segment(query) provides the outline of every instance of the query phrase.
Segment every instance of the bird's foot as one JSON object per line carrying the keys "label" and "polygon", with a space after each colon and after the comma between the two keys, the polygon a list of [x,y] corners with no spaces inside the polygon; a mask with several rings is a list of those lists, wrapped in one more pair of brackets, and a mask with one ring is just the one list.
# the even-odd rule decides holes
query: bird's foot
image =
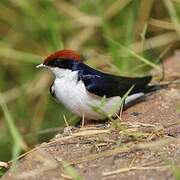
{"label": "bird's foot", "polygon": [[68,136],[68,135],[72,135],[73,131],[77,128],[72,126],[68,126],[64,128],[63,135]]}

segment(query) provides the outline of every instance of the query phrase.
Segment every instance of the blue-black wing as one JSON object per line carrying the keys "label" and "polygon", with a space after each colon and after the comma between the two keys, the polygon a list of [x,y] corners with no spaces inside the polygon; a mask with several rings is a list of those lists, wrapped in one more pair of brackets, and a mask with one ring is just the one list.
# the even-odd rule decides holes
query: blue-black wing
{"label": "blue-black wing", "polygon": [[80,64],[84,67],[82,69],[81,67],[78,74],[79,76],[79,80],[82,80],[84,83],[87,90],[92,93],[102,97],[102,96],[111,97],[116,96],[120,96],[122,97],[134,84],[134,89],[129,93],[132,94],[140,92],[146,92],[151,89],[146,85],[151,81],[152,77],[150,76],[140,77],[134,78],[117,76],[105,73],[95,70],[84,64]]}

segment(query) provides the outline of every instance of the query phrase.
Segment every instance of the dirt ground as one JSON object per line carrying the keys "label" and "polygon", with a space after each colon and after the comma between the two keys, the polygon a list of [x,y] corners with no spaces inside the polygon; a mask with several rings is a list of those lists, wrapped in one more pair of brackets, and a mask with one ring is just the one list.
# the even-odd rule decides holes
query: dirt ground
{"label": "dirt ground", "polygon": [[165,63],[165,80],[170,81],[175,80],[171,85],[148,96],[141,102],[129,108],[123,112],[122,117],[112,121],[108,127],[104,127],[101,125],[91,125],[81,128],[75,128],[70,133],[56,135],[50,142],[41,144],[19,160],[14,171],[10,169],[7,172],[2,178],[2,180],[27,179],[45,180],[54,179],[77,179],[98,180],[102,179],[106,180],[124,179],[147,180],[163,180],[176,179],[180,178],[180,56],[178,51],[173,58],[168,59]]}

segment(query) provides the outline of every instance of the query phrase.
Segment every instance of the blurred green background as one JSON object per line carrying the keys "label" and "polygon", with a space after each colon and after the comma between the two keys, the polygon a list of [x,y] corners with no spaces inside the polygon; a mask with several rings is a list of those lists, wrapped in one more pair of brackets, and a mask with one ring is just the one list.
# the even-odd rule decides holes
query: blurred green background
{"label": "blurred green background", "polygon": [[[134,76],[147,74],[154,64],[158,63],[174,52],[179,47],[180,29],[179,19],[180,19],[180,0],[72,0],[16,0],[0,0],[0,100],[1,104],[0,117],[0,161],[6,161],[16,157],[20,152],[24,152],[33,147],[40,142],[47,141],[56,133],[62,130],[65,125],[63,114],[70,124],[76,123],[77,118],[71,114],[61,105],[57,104],[49,94],[49,87],[54,77],[47,70],[38,70],[34,67],[41,62],[48,55],[54,51],[64,48],[72,49],[76,50],[84,56],[85,62],[98,69],[108,72],[130,76]],[[137,54],[141,57],[137,59]]]}

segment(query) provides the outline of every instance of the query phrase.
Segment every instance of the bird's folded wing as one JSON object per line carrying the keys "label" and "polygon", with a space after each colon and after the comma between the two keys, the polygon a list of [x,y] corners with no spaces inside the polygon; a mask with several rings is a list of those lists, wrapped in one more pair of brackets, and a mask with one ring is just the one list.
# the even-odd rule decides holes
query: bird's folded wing
{"label": "bird's folded wing", "polygon": [[131,78],[116,76],[108,74],[102,73],[104,74],[92,75],[94,74],[89,74],[83,75],[82,73],[80,79],[84,82],[86,89],[90,92],[94,94],[102,97],[105,96],[107,97],[120,96],[122,97],[134,84],[134,87],[130,94],[136,93],[139,92],[143,92],[146,88],[147,85],[151,79],[151,76],[147,76],[139,78]]}

